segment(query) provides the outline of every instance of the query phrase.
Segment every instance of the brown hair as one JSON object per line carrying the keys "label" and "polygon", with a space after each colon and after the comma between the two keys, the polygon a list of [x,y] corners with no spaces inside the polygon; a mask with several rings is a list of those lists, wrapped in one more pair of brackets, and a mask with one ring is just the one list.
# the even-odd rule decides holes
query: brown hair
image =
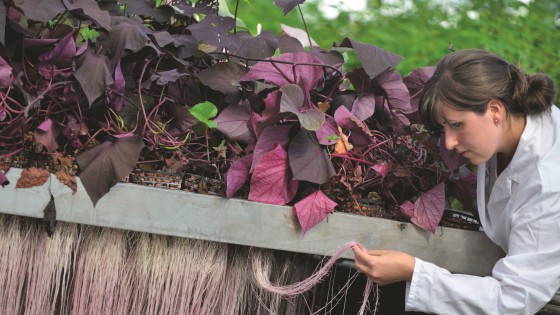
{"label": "brown hair", "polygon": [[486,112],[488,101],[495,99],[503,102],[508,112],[513,115],[529,115],[549,111],[556,94],[553,80],[547,75],[543,74],[527,75],[517,67],[494,54],[483,50],[467,49],[454,52],[446,56],[437,64],[434,74],[426,83],[419,101],[419,111],[425,125],[436,132],[442,129],[436,118],[443,118],[443,109],[446,105],[458,110],[472,111],[481,114]]}

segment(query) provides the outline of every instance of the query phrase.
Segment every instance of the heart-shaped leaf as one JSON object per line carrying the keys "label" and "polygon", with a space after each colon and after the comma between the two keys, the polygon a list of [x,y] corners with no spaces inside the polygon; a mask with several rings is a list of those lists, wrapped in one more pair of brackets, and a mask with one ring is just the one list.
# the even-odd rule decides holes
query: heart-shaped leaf
{"label": "heart-shaped leaf", "polygon": [[328,198],[322,191],[319,190],[307,196],[295,204],[296,213],[304,234],[310,229],[322,221],[328,214],[332,212],[337,205],[337,203]]}
{"label": "heart-shaped leaf", "polygon": [[237,191],[243,186],[246,181],[248,177],[253,158],[253,154],[249,154],[238,159],[233,162],[227,173],[226,182],[226,198],[232,198]]}
{"label": "heart-shaped leaf", "polygon": [[336,172],[329,157],[324,149],[319,144],[314,132],[307,131],[303,129],[290,141],[289,148],[289,155],[290,167],[294,175],[294,179],[304,180],[318,184],[325,184],[331,177],[336,175]]}
{"label": "heart-shaped leaf", "polygon": [[325,114],[316,108],[306,110],[302,110],[305,98],[303,90],[296,84],[289,84],[280,88],[282,95],[280,103],[280,112],[290,112],[296,114],[302,126],[303,127],[308,130],[314,131],[319,129],[323,124],[325,120]]}
{"label": "heart-shaped leaf", "polygon": [[441,182],[430,190],[421,194],[414,204],[414,214],[411,218],[411,221],[417,225],[433,233],[435,233],[436,228],[441,220],[444,212],[445,202],[445,190],[444,183]]}
{"label": "heart-shaped leaf", "polygon": [[217,108],[212,102],[206,101],[207,102],[200,103],[196,105],[189,109],[190,113],[201,122],[210,128],[217,128],[217,122],[210,119],[216,116],[218,112]]}

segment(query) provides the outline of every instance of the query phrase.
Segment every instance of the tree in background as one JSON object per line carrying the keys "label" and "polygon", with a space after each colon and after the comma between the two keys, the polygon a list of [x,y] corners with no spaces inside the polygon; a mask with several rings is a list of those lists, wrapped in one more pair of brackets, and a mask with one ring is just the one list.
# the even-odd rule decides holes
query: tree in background
{"label": "tree in background", "polygon": [[[404,75],[416,68],[427,65],[433,65],[451,49],[478,48],[489,50],[496,53],[513,62],[530,73],[542,71],[551,75],[556,83],[560,85],[560,55],[558,47],[560,40],[560,3],[555,0],[524,1],[512,0],[489,1],[479,0],[438,1],[422,0],[365,0],[365,10],[340,10],[337,17],[329,17],[323,9],[330,3],[333,8],[341,8],[340,4],[326,0],[307,0],[301,6],[301,10],[293,10],[284,17],[281,10],[271,10],[271,1],[253,0],[227,0],[232,13],[238,4],[238,16],[242,17],[247,29],[254,34],[258,24],[262,24],[262,29],[280,33],[282,24],[303,29],[307,27],[312,38],[322,47],[328,47],[335,41],[348,37],[381,47],[405,57],[396,69]],[[301,15],[306,19],[304,25]]]}

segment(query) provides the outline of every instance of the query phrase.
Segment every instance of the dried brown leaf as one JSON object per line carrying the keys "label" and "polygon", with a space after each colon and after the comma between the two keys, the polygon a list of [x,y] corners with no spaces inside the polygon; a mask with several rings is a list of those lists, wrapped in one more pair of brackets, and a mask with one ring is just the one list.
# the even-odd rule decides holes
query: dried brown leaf
{"label": "dried brown leaf", "polygon": [[72,189],[72,194],[75,194],[77,191],[77,181],[75,176],[74,175],[70,175],[66,170],[61,170],[56,171],[56,176],[61,182],[67,186]]}
{"label": "dried brown leaf", "polygon": [[36,186],[41,186],[46,183],[50,176],[49,170],[32,167],[33,168],[27,168],[23,169],[21,175],[16,184],[16,188],[30,188]]}

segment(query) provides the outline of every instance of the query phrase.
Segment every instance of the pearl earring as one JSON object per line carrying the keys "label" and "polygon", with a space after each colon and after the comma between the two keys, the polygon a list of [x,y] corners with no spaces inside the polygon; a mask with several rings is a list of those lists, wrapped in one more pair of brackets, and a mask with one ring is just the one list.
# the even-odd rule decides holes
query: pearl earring
{"label": "pearl earring", "polygon": [[494,119],[495,126],[496,125],[498,125],[498,119]]}

